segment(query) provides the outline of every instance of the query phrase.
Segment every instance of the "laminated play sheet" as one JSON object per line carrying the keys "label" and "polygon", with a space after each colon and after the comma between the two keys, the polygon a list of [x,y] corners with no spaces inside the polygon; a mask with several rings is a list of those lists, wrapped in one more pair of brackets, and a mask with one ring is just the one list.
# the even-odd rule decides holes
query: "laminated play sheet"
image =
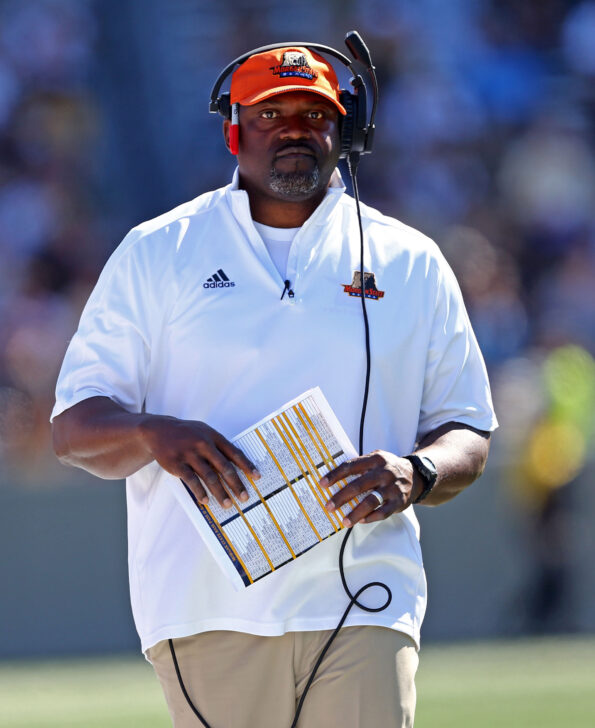
{"label": "laminated play sheet", "polygon": [[243,503],[230,494],[233,507],[224,510],[212,496],[207,506],[198,503],[189,490],[180,486],[179,481],[170,480],[175,494],[221,567],[237,588],[243,588],[275,571],[342,529],[342,519],[355,505],[356,501],[330,514],[323,506],[331,496],[347,482],[343,481],[329,488],[321,488],[318,483],[325,474],[345,460],[355,457],[357,453],[319,388],[314,388],[304,393],[235,437],[232,442],[248,456],[262,476],[256,482],[237,471],[250,497]]}

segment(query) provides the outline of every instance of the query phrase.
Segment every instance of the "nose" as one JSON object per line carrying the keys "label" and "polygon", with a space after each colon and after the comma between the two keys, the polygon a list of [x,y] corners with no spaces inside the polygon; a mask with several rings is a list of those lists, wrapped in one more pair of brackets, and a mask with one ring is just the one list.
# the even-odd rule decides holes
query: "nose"
{"label": "nose", "polygon": [[280,133],[281,138],[290,139],[302,139],[310,137],[310,130],[305,119],[299,114],[294,114],[284,117],[284,123]]}

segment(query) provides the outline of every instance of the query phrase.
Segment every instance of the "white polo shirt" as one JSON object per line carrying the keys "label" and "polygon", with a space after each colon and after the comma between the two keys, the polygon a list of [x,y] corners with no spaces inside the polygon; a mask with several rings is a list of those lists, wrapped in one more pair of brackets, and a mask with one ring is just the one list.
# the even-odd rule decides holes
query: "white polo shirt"
{"label": "white polo shirt", "polygon": [[[364,336],[360,298],[348,292],[359,264],[359,234],[354,202],[336,177],[325,198],[291,242],[286,274],[295,296],[281,299],[284,283],[253,224],[246,192],[237,188],[237,172],[231,185],[204,195],[133,229],[109,259],[85,308],[61,369],[52,417],[88,397],[107,396],[131,412],[146,412],[204,421],[230,438],[310,387],[320,386],[353,443],[357,444],[365,368]],[[362,204],[366,270],[374,274],[378,298],[366,300],[371,332],[372,365],[364,450],[384,449],[400,455],[411,452],[417,439],[444,423],[454,420],[487,431],[496,427],[485,368],[453,275],[435,244],[414,230]],[[220,628],[262,635],[334,628],[347,603],[338,572],[338,552],[342,537],[334,536],[270,576],[237,593],[221,571],[164,481],[172,477],[153,462],[127,478],[130,589],[134,617],[144,650],[161,640]],[[369,580],[385,581],[394,595],[388,610],[369,614],[354,606],[346,623],[380,625],[400,630],[418,641],[426,603],[426,586],[419,541],[419,527],[412,507],[380,523],[356,525],[345,554],[346,576],[353,592]],[[371,606],[384,600],[382,593],[364,597]]]}

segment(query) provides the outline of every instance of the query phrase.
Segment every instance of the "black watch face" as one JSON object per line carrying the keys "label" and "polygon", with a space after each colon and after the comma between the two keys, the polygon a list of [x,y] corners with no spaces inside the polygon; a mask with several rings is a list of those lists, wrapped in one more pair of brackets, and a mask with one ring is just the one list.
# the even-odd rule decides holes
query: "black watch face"
{"label": "black watch face", "polygon": [[435,465],[429,458],[424,456],[410,455],[411,456],[406,456],[423,479],[425,483],[423,490],[413,502],[414,504],[418,504],[426,498],[432,490],[437,478],[437,471]]}
{"label": "black watch face", "polygon": [[436,480],[437,476],[437,472],[435,466],[429,458],[423,456],[419,458],[419,471],[420,473],[428,483],[432,483]]}

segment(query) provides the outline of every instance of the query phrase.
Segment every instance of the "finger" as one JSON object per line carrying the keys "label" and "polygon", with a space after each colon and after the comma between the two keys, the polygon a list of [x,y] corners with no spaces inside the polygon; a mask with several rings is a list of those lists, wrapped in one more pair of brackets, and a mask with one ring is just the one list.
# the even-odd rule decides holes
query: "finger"
{"label": "finger", "polygon": [[329,501],[325,505],[326,509],[331,512],[341,507],[361,494],[374,489],[383,484],[382,481],[388,475],[382,471],[368,471],[359,477],[353,480],[336,492]]}
{"label": "finger", "polygon": [[240,449],[234,445],[218,432],[215,439],[216,446],[225,456],[229,460],[247,475],[253,479],[259,479],[261,476],[256,467]]}
{"label": "finger", "polygon": [[224,509],[231,507],[233,503],[224,487],[218,473],[206,460],[190,454],[188,458],[190,466],[199,477],[210,493]]}
{"label": "finger", "polygon": [[378,456],[375,454],[371,454],[345,461],[335,468],[329,471],[320,481],[321,487],[326,488],[350,476],[361,474],[377,466],[378,464]]}
{"label": "finger", "polygon": [[359,522],[372,523],[377,521],[384,520],[394,514],[403,511],[405,506],[397,501],[392,500],[386,502],[381,506],[372,511],[370,514]]}
{"label": "finger", "polygon": [[367,519],[381,507],[377,497],[372,493],[371,493],[360,503],[344,518],[342,522],[345,527],[350,527],[363,520]]}
{"label": "finger", "polygon": [[208,505],[209,497],[198,476],[190,466],[186,465],[182,465],[179,469],[179,476],[181,481],[186,488],[189,489],[196,500],[203,505]]}
{"label": "finger", "polygon": [[234,466],[219,450],[209,451],[208,459],[210,464],[218,474],[225,484],[238,499],[245,502],[249,499],[249,495]]}

